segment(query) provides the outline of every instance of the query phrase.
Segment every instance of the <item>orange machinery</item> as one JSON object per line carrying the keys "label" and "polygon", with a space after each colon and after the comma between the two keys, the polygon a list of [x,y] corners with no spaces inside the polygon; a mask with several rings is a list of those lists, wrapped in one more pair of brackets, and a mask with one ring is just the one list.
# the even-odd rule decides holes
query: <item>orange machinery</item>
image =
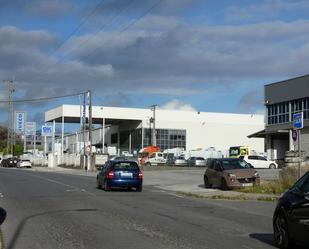
{"label": "orange machinery", "polygon": [[149,157],[152,153],[156,152],[160,152],[160,147],[158,146],[148,146],[144,148],[143,149],[141,153],[140,152],[140,156],[141,160],[140,158],[141,165],[144,165],[145,161],[145,159]]}

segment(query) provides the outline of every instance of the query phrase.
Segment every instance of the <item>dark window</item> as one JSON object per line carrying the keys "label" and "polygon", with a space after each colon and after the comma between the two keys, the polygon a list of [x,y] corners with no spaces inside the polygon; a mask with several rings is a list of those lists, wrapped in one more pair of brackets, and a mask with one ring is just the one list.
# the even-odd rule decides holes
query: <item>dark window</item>
{"label": "dark window", "polygon": [[118,134],[116,133],[112,134],[111,135],[111,144],[115,144],[118,143]]}
{"label": "dark window", "polygon": [[248,156],[248,159],[253,160],[258,160],[258,157],[256,156]]}
{"label": "dark window", "polygon": [[113,167],[114,170],[137,170],[139,169],[137,163],[133,162],[118,162],[114,164]]}
{"label": "dark window", "polygon": [[266,161],[268,160],[264,157],[260,156],[258,156],[258,160],[261,160]]}

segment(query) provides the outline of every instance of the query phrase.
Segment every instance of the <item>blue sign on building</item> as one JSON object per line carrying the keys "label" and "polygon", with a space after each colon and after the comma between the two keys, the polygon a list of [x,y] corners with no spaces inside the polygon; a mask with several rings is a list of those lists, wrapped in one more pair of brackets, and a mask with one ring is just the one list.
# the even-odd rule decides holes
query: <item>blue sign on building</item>
{"label": "blue sign on building", "polygon": [[293,119],[294,123],[293,126],[294,124],[294,129],[302,129],[303,127],[303,112],[299,112],[301,113],[297,113],[293,114]]}
{"label": "blue sign on building", "polygon": [[41,135],[44,136],[52,136],[53,132],[53,128],[54,127],[50,126],[43,125],[42,127],[42,131]]}

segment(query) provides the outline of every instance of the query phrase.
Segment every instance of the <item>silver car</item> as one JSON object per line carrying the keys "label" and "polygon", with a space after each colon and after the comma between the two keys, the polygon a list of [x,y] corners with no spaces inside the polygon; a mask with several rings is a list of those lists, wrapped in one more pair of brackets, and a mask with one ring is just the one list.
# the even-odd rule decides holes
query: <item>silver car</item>
{"label": "silver car", "polygon": [[188,166],[188,164],[187,160],[183,157],[175,157],[173,163],[174,166]]}
{"label": "silver car", "polygon": [[188,165],[191,166],[198,166],[205,167],[206,165],[206,160],[202,157],[190,157],[188,160]]}

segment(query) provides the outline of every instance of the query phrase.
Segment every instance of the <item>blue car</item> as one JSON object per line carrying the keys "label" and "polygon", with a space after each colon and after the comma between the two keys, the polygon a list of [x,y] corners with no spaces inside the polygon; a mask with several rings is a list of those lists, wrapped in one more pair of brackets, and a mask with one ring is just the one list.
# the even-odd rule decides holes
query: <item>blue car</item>
{"label": "blue car", "polygon": [[102,187],[105,191],[109,191],[112,188],[125,188],[129,189],[134,188],[139,192],[142,192],[143,175],[138,165],[135,161],[123,160],[109,160],[97,175],[97,188],[101,189]]}

